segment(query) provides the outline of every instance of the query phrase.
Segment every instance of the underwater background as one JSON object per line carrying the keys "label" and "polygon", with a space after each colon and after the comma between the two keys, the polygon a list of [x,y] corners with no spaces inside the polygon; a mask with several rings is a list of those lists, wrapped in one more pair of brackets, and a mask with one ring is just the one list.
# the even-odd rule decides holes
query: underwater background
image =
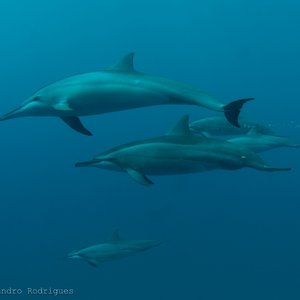
{"label": "underwater background", "polygon": [[[281,149],[263,153],[264,159],[273,165],[293,168],[292,172],[266,173],[248,169],[233,172],[218,171],[180,176],[151,177],[155,184],[149,188],[136,184],[127,174],[95,169],[76,169],[73,163],[91,158],[96,154],[117,145],[139,139],[162,135],[170,129],[183,114],[190,114],[192,120],[213,115],[210,111],[194,106],[157,106],[83,118],[84,124],[95,133],[93,137],[85,137],[73,131],[57,118],[24,118],[1,123],[1,166],[0,221],[1,255],[0,288],[73,288],[74,295],[58,297],[75,299],[173,299],[246,299],[300,299],[300,233],[299,150]],[[159,75],[189,83],[213,94],[226,103],[239,98],[255,97],[255,101],[244,106],[242,117],[271,125],[277,134],[289,136],[299,142],[300,107],[299,96],[300,60],[300,4],[296,1],[257,0],[247,1],[206,1],[176,0],[156,1],[119,0],[103,1],[51,0],[37,1],[3,0],[0,4],[0,59],[1,71],[0,114],[10,111],[39,88],[59,79],[79,73],[102,70],[110,66],[126,53],[134,50],[136,69],[145,73]],[[122,236],[129,239],[152,239],[165,241],[162,246],[141,254],[93,268],[81,261],[65,260],[69,251],[106,241],[115,229],[119,229]],[[31,297],[24,294],[16,297],[25,298]]]}

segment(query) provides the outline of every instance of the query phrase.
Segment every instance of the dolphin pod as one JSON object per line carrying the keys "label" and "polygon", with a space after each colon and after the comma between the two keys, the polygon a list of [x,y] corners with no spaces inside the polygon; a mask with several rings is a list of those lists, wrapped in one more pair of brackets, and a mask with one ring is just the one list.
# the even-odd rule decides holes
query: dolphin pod
{"label": "dolphin pod", "polygon": [[239,127],[238,119],[240,110],[244,104],[253,98],[240,99],[227,104],[221,102],[210,95],[192,86],[164,78],[143,74],[135,70],[133,61],[134,53],[129,53],[113,66],[105,71],[89,73],[73,76],[53,83],[39,90],[30,97],[19,107],[1,117],[0,121],[21,117],[32,116],[53,116],[58,117],[73,129],[82,134],[87,135],[93,135],[90,131],[84,127],[79,118],[81,116],[94,115],[142,107],[158,105],[177,104],[201,106],[214,111],[224,112],[226,119],[234,126]]}
{"label": "dolphin pod", "polygon": [[[135,54],[129,53],[113,66],[103,71],[83,74],[70,77],[51,84],[37,91],[16,109],[0,117],[0,121],[21,117],[38,116],[51,116],[58,117],[74,130],[85,135],[93,135],[83,124],[79,117],[150,106],[174,104],[187,105],[193,105],[224,113],[224,117],[209,118],[189,124],[189,115],[182,117],[167,135],[133,142],[118,146],[100,154],[91,160],[76,163],[76,167],[97,167],[126,173],[138,183],[147,186],[153,183],[148,176],[188,174],[220,169],[225,170],[237,170],[243,168],[250,168],[262,171],[289,171],[291,168],[279,168],[268,165],[256,152],[261,152],[267,149],[282,146],[299,147],[299,145],[292,145],[282,137],[276,137],[270,129],[262,125],[246,121],[239,122],[240,111],[244,104],[254,98],[247,98],[234,101],[228,104],[224,104],[212,96],[192,86],[165,78],[143,74],[135,70],[133,60]],[[159,246],[162,242],[153,240],[122,240],[116,230],[109,241],[82,249],[73,251],[68,254],[68,258],[83,260],[95,267],[102,263],[129,256]],[[209,135],[247,134],[248,135],[226,141],[209,137]]]}
{"label": "dolphin pod", "polygon": [[146,175],[170,175],[202,172],[216,169],[235,170],[247,167],[262,171],[287,171],[291,168],[274,168],[265,163],[256,153],[241,145],[222,140],[193,135],[189,127],[189,117],[186,115],[178,121],[176,125],[167,135],[150,139],[143,140],[130,143],[113,148],[97,156],[90,161],[80,162],[75,165],[78,167],[95,167],[108,169],[125,172],[137,182],[141,184],[148,185],[153,183]]}
{"label": "dolphin pod", "polygon": [[67,257],[71,259],[80,259],[85,261],[94,267],[98,267],[102,263],[119,259],[138,253],[146,251],[150,249],[158,246],[162,244],[162,242],[153,240],[123,240],[120,236],[118,230],[116,230],[109,241],[88,247],[80,250],[76,250],[69,253]]}

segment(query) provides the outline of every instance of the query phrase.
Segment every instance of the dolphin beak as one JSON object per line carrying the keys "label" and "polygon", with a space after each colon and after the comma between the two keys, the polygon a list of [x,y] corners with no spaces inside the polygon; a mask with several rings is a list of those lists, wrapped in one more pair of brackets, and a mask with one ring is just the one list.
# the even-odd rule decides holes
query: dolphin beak
{"label": "dolphin beak", "polygon": [[43,106],[40,102],[34,101],[27,101],[21,105],[17,108],[6,114],[1,117],[0,116],[0,121],[21,117],[32,116],[41,115],[42,110]]}
{"label": "dolphin beak", "polygon": [[0,117],[0,121],[4,121],[10,119],[16,118],[22,116],[23,112],[24,112],[23,107],[24,106],[21,106],[4,115]]}
{"label": "dolphin beak", "polygon": [[163,241],[159,241],[155,243],[154,243],[153,247],[157,247],[164,243]]}
{"label": "dolphin beak", "polygon": [[283,171],[289,171],[292,169],[290,168],[283,168],[273,167],[266,165],[261,170],[270,172]]}
{"label": "dolphin beak", "polygon": [[75,166],[76,167],[87,167],[94,166],[97,162],[98,164],[99,160],[93,159],[93,160],[81,162],[76,163]]}
{"label": "dolphin beak", "polygon": [[74,250],[76,251],[73,251],[69,253],[64,257],[67,259],[77,259],[81,258],[79,254],[78,255],[78,251]]}

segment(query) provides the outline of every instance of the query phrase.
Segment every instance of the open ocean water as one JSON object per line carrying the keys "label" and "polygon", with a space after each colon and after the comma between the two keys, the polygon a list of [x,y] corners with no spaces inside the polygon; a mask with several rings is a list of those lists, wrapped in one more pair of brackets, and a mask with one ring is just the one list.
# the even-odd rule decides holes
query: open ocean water
{"label": "open ocean water", "polygon": [[[300,234],[299,149],[281,149],[263,153],[264,159],[272,165],[293,168],[291,172],[266,173],[250,169],[235,171],[217,171],[180,176],[151,177],[155,184],[149,188],[136,184],[127,174],[94,169],[76,169],[73,163],[87,159],[114,146],[135,140],[162,135],[170,129],[182,115],[189,113],[192,119],[215,115],[211,111],[194,106],[156,106],[82,118],[87,127],[93,131],[94,137],[86,137],[73,131],[56,118],[22,118],[0,123],[1,145],[0,239],[0,289],[16,288],[23,290],[21,295],[0,294],[0,298],[24,298],[43,299],[49,297],[75,299],[188,300],[300,300]],[[4,114],[17,106],[40,87],[74,74],[102,70],[110,66],[126,53],[134,51],[137,70],[150,74],[155,74],[192,84],[213,94],[226,103],[239,98],[255,97],[255,101],[244,106],[242,113],[243,117],[271,125],[275,132],[300,142],[300,120],[299,84],[300,72],[300,4],[294,0],[210,1],[172,0],[158,1],[116,0],[106,1],[48,0],[40,1],[2,0],[0,4],[0,64],[1,68],[0,115]],[[141,254],[93,268],[84,262],[65,259],[68,252],[107,240],[115,229],[119,229],[122,236],[129,239],[152,239],[165,241],[162,245]],[[48,296],[27,294],[27,288],[73,289],[73,295]]]}

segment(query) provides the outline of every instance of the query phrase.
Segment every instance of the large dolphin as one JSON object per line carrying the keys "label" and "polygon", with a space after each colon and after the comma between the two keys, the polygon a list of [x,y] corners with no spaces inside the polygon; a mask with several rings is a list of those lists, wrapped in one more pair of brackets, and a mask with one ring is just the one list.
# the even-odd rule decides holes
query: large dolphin
{"label": "large dolphin", "polygon": [[91,265],[95,267],[102,263],[109,261],[116,260],[122,258],[141,252],[142,252],[158,246],[163,242],[151,240],[124,240],[120,238],[118,231],[115,231],[112,236],[110,240],[103,243],[91,246],[80,250],[76,250],[69,253],[67,257],[73,259],[81,259],[87,262]]}
{"label": "large dolphin", "polygon": [[196,133],[212,135],[216,136],[233,135],[242,135],[246,134],[255,126],[257,131],[264,134],[272,135],[274,134],[270,127],[266,126],[262,124],[258,124],[257,122],[249,121],[241,119],[239,122],[240,127],[239,128],[230,124],[224,117],[220,116],[215,116],[211,117],[205,118],[191,122],[190,127],[192,131]]}
{"label": "large dolphin", "polygon": [[297,144],[291,143],[287,137],[278,136],[262,134],[256,127],[253,127],[248,133],[247,135],[242,136],[229,139],[228,141],[241,145],[242,145],[255,152],[263,152],[277,148],[285,147],[296,148],[300,148],[300,144]]}
{"label": "large dolphin", "polygon": [[135,71],[133,63],[134,53],[129,53],[112,67],[104,71],[83,74],[70,77],[51,84],[39,90],[25,101],[21,106],[1,117],[0,121],[6,120],[19,117],[32,116],[55,116],[61,118],[68,126],[81,133],[87,135],[93,135],[82,124],[79,118],[81,116],[93,115],[141,107],[159,105],[174,104],[195,105],[204,107],[211,110],[224,112],[226,117],[231,124],[238,127],[238,118],[241,108],[244,103],[254,98],[241,99],[234,101],[226,105],[208,94],[194,87],[168,79],[148,75]]}
{"label": "large dolphin", "polygon": [[290,168],[274,168],[268,165],[255,153],[243,146],[226,141],[193,135],[189,128],[189,116],[184,116],[170,132],[165,136],[134,142],[116,147],[97,156],[93,160],[82,162],[76,164],[77,167],[95,167],[112,169],[113,170],[127,172],[136,182],[147,185],[154,183],[145,175],[167,175],[191,173],[219,169],[235,170],[246,167],[252,168],[263,171],[281,171],[290,170]]}

